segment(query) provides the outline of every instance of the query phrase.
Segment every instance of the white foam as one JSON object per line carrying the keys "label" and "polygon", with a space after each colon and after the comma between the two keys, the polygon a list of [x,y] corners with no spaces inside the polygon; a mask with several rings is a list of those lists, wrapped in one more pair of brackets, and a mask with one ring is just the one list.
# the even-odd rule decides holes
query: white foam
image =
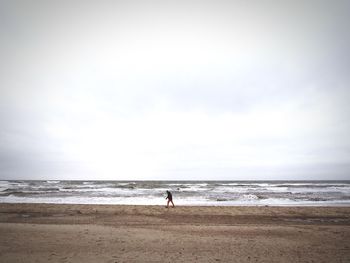
{"label": "white foam", "polygon": [[[185,182],[180,183],[152,182],[95,182],[91,181],[81,182],[49,181],[45,182],[33,181],[0,181],[0,192],[9,189],[15,192],[11,195],[9,191],[5,192],[10,196],[0,196],[0,202],[25,203],[71,203],[94,204],[138,204],[142,205],[153,204],[161,205],[165,203],[165,191],[170,190],[173,194],[175,203],[179,205],[214,205],[219,206],[242,205],[327,205],[331,206],[337,204],[350,205],[350,200],[341,200],[344,199],[350,199],[350,185],[333,183],[326,184],[318,184],[323,187],[312,187],[313,183],[309,183],[311,187],[306,187],[307,183],[299,183],[297,187],[293,187],[291,183],[239,183],[207,183]],[[128,188],[129,184],[135,187]]]}
{"label": "white foam", "polygon": [[49,180],[47,181],[45,182],[51,184],[57,184],[61,182],[59,181],[51,180]]}

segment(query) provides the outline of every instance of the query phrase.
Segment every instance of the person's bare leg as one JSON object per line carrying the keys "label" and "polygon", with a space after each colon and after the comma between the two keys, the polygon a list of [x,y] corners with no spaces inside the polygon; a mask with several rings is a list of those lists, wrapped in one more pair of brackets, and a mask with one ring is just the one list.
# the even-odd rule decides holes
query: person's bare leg
{"label": "person's bare leg", "polygon": [[170,201],[168,199],[166,208],[169,208],[169,203]]}
{"label": "person's bare leg", "polygon": [[175,207],[174,203],[173,202],[172,200],[171,202],[173,207]]}

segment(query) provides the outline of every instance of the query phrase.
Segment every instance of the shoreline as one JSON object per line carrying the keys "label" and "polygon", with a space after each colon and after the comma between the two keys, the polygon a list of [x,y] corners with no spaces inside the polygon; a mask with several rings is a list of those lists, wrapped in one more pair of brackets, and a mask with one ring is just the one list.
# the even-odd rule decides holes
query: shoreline
{"label": "shoreline", "polygon": [[[350,204],[337,203],[336,205],[322,204],[317,205],[313,204],[300,204],[296,205],[288,204],[289,205],[281,204],[283,205],[275,204],[271,205],[263,204],[248,204],[236,205],[238,204],[232,205],[215,205],[207,204],[209,205],[197,204],[183,204],[177,205],[176,203],[176,208],[194,208],[198,207],[217,208],[223,207],[224,208],[250,208],[255,207],[284,208],[282,207],[289,208],[349,208],[350,211]],[[85,206],[108,207],[161,207],[161,208],[166,206],[166,202],[163,204],[123,204],[101,203],[57,203],[35,202],[36,203],[28,202],[17,202],[19,203],[11,202],[0,202],[0,207],[19,206],[36,206],[40,205],[55,206]]]}
{"label": "shoreline", "polygon": [[76,217],[83,218],[83,222],[87,221],[96,224],[104,224],[104,219],[114,219],[121,219],[125,216],[129,217],[130,223],[134,218],[145,217],[161,218],[165,224],[175,224],[182,223],[181,220],[192,223],[197,223],[199,220],[201,224],[209,223],[216,224],[220,224],[222,218],[225,218],[225,224],[232,224],[248,222],[258,224],[264,221],[265,224],[307,223],[311,220],[331,224],[343,223],[350,226],[350,207],[296,206],[189,206],[179,206],[167,208],[159,205],[115,205],[61,204],[50,204],[40,203],[30,204],[24,203],[20,204],[4,203],[0,203],[0,222],[9,223],[17,222],[26,223],[38,223],[54,222],[58,224],[62,222],[71,222],[78,224],[82,221],[76,220],[70,220]]}
{"label": "shoreline", "polygon": [[350,207],[320,207],[224,206],[180,206],[168,209],[163,206],[117,205],[23,204],[10,204],[0,203],[0,262],[160,262],[305,262],[350,262]]}

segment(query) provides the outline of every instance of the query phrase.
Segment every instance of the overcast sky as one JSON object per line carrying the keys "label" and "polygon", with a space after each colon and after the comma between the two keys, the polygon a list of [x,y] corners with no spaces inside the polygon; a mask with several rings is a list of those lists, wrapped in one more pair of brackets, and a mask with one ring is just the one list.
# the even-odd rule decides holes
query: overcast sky
{"label": "overcast sky", "polygon": [[100,179],[123,180],[156,179],[230,180],[279,179],[350,179],[350,30],[350,1],[219,1],[26,1],[0,0],[0,179]]}

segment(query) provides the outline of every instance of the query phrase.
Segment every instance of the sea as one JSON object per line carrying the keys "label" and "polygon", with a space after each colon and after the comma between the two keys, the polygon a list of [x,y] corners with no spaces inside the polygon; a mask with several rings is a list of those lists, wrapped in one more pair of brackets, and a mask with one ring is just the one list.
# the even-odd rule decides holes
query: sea
{"label": "sea", "polygon": [[67,204],[109,204],[132,205],[165,205],[166,190],[171,191],[175,205],[192,206],[293,206],[350,206],[350,181],[55,181],[51,180],[47,181],[11,181],[1,180],[0,185],[0,203],[44,203]]}

